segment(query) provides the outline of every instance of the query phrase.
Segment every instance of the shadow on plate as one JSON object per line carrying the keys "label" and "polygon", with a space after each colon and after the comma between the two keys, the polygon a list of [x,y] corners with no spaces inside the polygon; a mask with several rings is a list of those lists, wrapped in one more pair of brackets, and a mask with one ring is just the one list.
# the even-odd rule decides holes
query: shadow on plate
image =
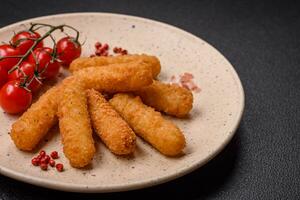
{"label": "shadow on plate", "polygon": [[197,170],[189,174],[170,182],[144,189],[126,192],[102,194],[90,194],[70,193],[51,190],[43,188],[39,188],[35,186],[16,181],[6,177],[0,176],[0,193],[10,194],[12,199],[14,197],[17,199],[39,199],[43,196],[43,199],[53,199],[57,197],[61,198],[65,196],[72,199],[125,199],[123,198],[137,199],[154,198],[158,195],[168,196],[173,199],[179,199],[204,198],[215,195],[217,193],[221,192],[222,188],[228,183],[235,170],[237,161],[239,160],[241,140],[239,135],[243,135],[245,131],[243,127],[243,123],[242,122],[235,135],[231,141],[220,154],[218,154],[215,158],[205,165]]}

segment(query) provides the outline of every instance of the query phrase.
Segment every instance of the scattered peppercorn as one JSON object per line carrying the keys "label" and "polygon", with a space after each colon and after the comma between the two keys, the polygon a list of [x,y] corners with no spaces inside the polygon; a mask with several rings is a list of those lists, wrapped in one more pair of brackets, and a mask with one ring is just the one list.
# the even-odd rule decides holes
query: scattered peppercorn
{"label": "scattered peppercorn", "polygon": [[40,164],[40,160],[36,157],[31,160],[32,165],[37,166]]}
{"label": "scattered peppercorn", "polygon": [[50,160],[50,156],[49,155],[45,155],[42,159],[41,157],[40,163],[48,164]]}
{"label": "scattered peppercorn", "polygon": [[[90,57],[101,56],[113,56],[109,54],[109,45],[106,43],[103,44],[103,46],[100,42],[96,42],[94,46],[95,46],[95,50],[94,54],[90,55]],[[113,49],[113,53],[121,55],[127,55],[128,53],[128,51],[127,50],[120,47],[114,47]]]}
{"label": "scattered peppercorn", "polygon": [[48,164],[42,163],[41,162],[40,167],[41,169],[45,171],[47,170],[48,166]]}
{"label": "scattered peppercorn", "polygon": [[57,151],[53,151],[53,153],[52,151],[50,155],[52,159],[56,159],[59,158],[58,153]]}
{"label": "scattered peppercorn", "polygon": [[119,52],[119,48],[118,47],[114,47],[113,50],[114,53],[118,53]]}
{"label": "scattered peppercorn", "polygon": [[115,47],[114,46],[113,51],[115,54],[127,55],[128,53],[128,51],[127,50],[120,47]]}
{"label": "scattered peppercorn", "polygon": [[95,44],[95,48],[98,49],[103,45],[99,42],[96,42]]}
{"label": "scattered peppercorn", "polygon": [[127,50],[123,49],[121,52],[121,55],[127,55],[128,54]]}
{"label": "scattered peppercorn", "polygon": [[52,167],[56,167],[56,170],[60,172],[62,172],[64,167],[63,168],[63,164],[60,163],[56,164],[56,162],[52,159],[57,159],[59,158],[58,153],[57,151],[52,151],[48,156],[44,150],[41,150],[37,156],[31,159],[31,161],[32,165],[36,166],[40,166],[41,169],[45,171],[48,169],[48,165],[50,165]]}
{"label": "scattered peppercorn", "polygon": [[49,162],[49,165],[52,167],[56,166],[55,165],[55,161],[51,159]]}
{"label": "scattered peppercorn", "polygon": [[40,151],[39,155],[43,156],[42,157],[46,155],[46,153],[43,149],[42,151]]}
{"label": "scattered peppercorn", "polygon": [[108,50],[109,49],[109,45],[106,43],[101,47],[105,50]]}
{"label": "scattered peppercorn", "polygon": [[40,160],[44,157],[42,155],[38,155],[37,158],[39,160]]}
{"label": "scattered peppercorn", "polygon": [[59,163],[55,165],[57,166],[56,167],[57,171],[62,172],[63,170],[63,164]]}

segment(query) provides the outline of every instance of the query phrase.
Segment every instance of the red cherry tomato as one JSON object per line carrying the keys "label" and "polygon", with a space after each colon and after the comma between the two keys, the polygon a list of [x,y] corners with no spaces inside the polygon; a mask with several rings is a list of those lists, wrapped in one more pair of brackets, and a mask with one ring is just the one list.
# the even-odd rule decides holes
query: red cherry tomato
{"label": "red cherry tomato", "polygon": [[[12,37],[11,41],[12,45],[14,45],[18,50],[19,48],[20,53],[23,55],[31,48],[34,43],[34,40],[39,38],[41,37],[39,33],[32,31],[21,31]],[[39,42],[36,48],[40,48],[43,47],[43,41]]]}
{"label": "red cherry tomato", "polygon": [[4,85],[1,89],[0,94],[0,104],[4,111],[11,114],[16,114],[25,111],[30,105],[32,101],[32,94],[23,88],[19,86],[20,82],[18,81],[10,81]]}
{"label": "red cherry tomato", "polygon": [[7,71],[4,67],[0,65],[0,88],[6,83],[8,79],[8,75]]}
{"label": "red cherry tomato", "polygon": [[19,59],[20,58],[7,58],[1,59],[1,57],[10,56],[19,56],[20,54],[19,50],[7,44],[3,44],[5,45],[0,45],[0,65],[2,66],[8,71],[14,66],[18,63]]}
{"label": "red cherry tomato", "polygon": [[69,65],[74,59],[78,58],[81,54],[81,46],[79,42],[74,39],[76,38],[70,37],[64,37],[57,42],[57,47],[56,45],[57,50],[57,54],[60,61],[61,59],[62,64],[65,65]]}
{"label": "red cherry tomato", "polygon": [[35,64],[36,63],[35,58],[36,58],[38,63],[39,63],[38,71],[40,72],[40,76],[43,78],[50,79],[54,78],[59,73],[60,65],[57,61],[52,59],[52,54],[53,50],[51,48],[45,47],[43,48],[39,48],[33,51],[33,53],[35,56],[35,57],[31,54],[28,59],[28,62]]}
{"label": "red cherry tomato", "polygon": [[[22,81],[21,79],[23,78],[24,80],[24,74],[20,71],[22,70],[28,77],[27,81],[28,80],[29,81],[34,77],[35,65],[31,63],[24,61],[20,64],[20,70],[16,70],[12,72],[12,73],[8,75],[8,80],[10,81],[14,80],[18,80]],[[35,79],[33,79],[29,85],[26,87],[29,89],[33,92],[37,91],[41,86],[41,84]]]}

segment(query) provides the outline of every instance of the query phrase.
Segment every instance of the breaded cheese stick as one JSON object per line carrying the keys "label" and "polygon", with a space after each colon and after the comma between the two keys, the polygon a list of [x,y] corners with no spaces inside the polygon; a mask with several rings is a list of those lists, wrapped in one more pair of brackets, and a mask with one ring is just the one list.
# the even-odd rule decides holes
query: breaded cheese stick
{"label": "breaded cheese stick", "polygon": [[185,145],[185,140],[184,136],[178,127],[170,121],[163,118],[161,114],[150,107],[143,104],[140,98],[129,94],[123,94],[119,93],[121,94],[117,94],[109,101],[113,108],[119,112],[119,113],[131,127],[135,132],[139,136],[148,142],[159,151],[163,154],[167,156],[175,156],[181,153]]}
{"label": "breaded cheese stick", "polygon": [[17,148],[21,149],[19,150],[29,151],[33,150],[44,136],[45,136],[51,127],[57,123],[57,119],[56,112],[57,114],[58,101],[59,95],[56,95],[62,90],[64,86],[70,79],[68,78],[63,81],[63,83],[58,86],[54,86],[45,93],[34,103],[31,106],[27,111],[23,113],[21,117],[12,124],[11,133],[10,135]]}
{"label": "breaded cheese stick", "polygon": [[58,87],[53,87],[40,97],[38,101],[31,106],[17,121],[12,124],[11,134],[10,135],[15,144],[20,150],[29,151],[33,150],[34,148],[39,142],[47,133],[50,128],[57,122],[56,112],[57,108],[57,102],[55,99],[54,94],[58,91]]}
{"label": "breaded cheese stick", "polygon": [[139,90],[134,93],[139,96],[140,96],[143,102],[159,111],[163,111],[164,113],[178,117],[183,117],[187,115],[192,108],[193,104],[193,97],[192,92],[182,87],[176,85],[168,84],[157,81],[153,81],[152,84]]}
{"label": "breaded cheese stick", "polygon": [[90,58],[91,57],[81,57],[74,60],[70,65],[69,69],[72,73],[73,72],[86,68],[91,67],[101,66],[106,67],[107,65],[114,64],[118,64],[131,62],[136,61],[142,61],[148,64],[152,70],[152,72],[153,78],[158,77],[156,76],[160,73],[161,67],[160,62],[157,57],[153,56],[145,55],[147,54],[138,55],[133,55],[112,56],[104,57],[106,56],[98,56]]}
{"label": "breaded cheese stick", "polygon": [[118,64],[113,64],[109,67],[105,68],[93,67],[83,69],[74,73],[74,75],[82,81],[86,89],[92,88],[104,92],[112,93],[119,92],[135,91],[151,84],[153,80],[152,79],[151,70],[148,64],[141,61],[126,63]]}
{"label": "breaded cheese stick", "polygon": [[62,95],[58,108],[59,125],[60,131],[62,137],[63,149],[65,155],[69,160],[71,166],[78,168],[84,167],[90,163],[95,153],[95,149],[90,121],[87,104],[87,99],[85,94],[85,90],[81,83],[75,79],[64,88]]}
{"label": "breaded cheese stick", "polygon": [[87,95],[88,101],[88,106],[89,112],[94,130],[111,152],[118,155],[126,155],[131,154],[134,152],[136,144],[136,138],[135,134],[126,122],[122,118],[112,107],[100,93],[93,89],[85,91]]}
{"label": "breaded cheese stick", "polygon": [[[59,87],[54,87],[41,96],[37,102],[31,105],[31,106],[12,126],[11,133],[11,137],[15,144],[20,150],[29,151],[33,150],[42,138],[46,135],[50,128],[56,124],[57,120],[56,116],[58,103],[61,95],[62,95],[61,88],[65,87],[64,85],[74,77],[69,77],[62,82]],[[110,69],[104,68],[98,68],[93,70],[93,68],[82,70],[82,72],[78,72],[77,76],[90,88],[96,88],[97,90],[109,92],[120,92],[137,90],[152,83],[152,78],[150,69],[146,65],[142,64],[139,68],[141,62],[136,62],[135,64],[117,65],[112,66]]]}

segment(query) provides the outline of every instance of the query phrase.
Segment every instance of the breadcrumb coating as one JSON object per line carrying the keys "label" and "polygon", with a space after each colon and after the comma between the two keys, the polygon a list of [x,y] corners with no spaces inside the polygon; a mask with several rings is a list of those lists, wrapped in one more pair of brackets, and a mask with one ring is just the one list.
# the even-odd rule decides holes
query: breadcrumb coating
{"label": "breadcrumb coating", "polygon": [[192,92],[186,89],[177,85],[172,84],[168,84],[157,81],[153,81],[152,84],[139,90],[134,93],[139,96],[140,96],[143,102],[159,111],[161,111],[169,115],[179,117],[183,117],[187,115],[192,108],[193,104],[193,96]]}
{"label": "breadcrumb coating", "polygon": [[88,101],[88,106],[93,128],[97,134],[105,144],[109,148],[112,153],[119,155],[126,155],[131,154],[134,152],[136,144],[136,138],[135,134],[126,122],[122,118],[112,107],[105,99],[100,93],[93,89],[85,91],[87,95]]}
{"label": "breadcrumb coating", "polygon": [[62,82],[59,86],[55,86],[50,89],[39,98],[36,102],[32,104],[30,108],[25,112],[12,124],[11,133],[10,135],[13,141],[17,148],[24,151],[32,151],[37,145],[40,141],[48,132],[50,128],[54,126],[57,122],[57,116],[56,116],[58,104],[58,100],[60,91],[64,88],[66,83],[70,81],[69,77]]}
{"label": "breadcrumb coating", "polygon": [[153,82],[152,78],[151,71],[148,64],[141,61],[136,62],[125,63],[117,64],[113,64],[109,67],[104,68],[94,67],[86,68],[81,70],[74,73],[74,77],[75,76],[80,79],[83,83],[85,88],[88,89],[92,88],[99,91],[103,92],[112,93],[120,92],[135,91],[149,85]]}
{"label": "breadcrumb coating", "polygon": [[69,160],[71,166],[78,168],[84,167],[90,163],[95,153],[95,149],[90,121],[87,104],[87,99],[85,93],[85,89],[80,82],[75,79],[73,81],[67,84],[62,93],[62,96],[58,108],[59,124],[60,132],[62,137],[63,149],[65,155]]}
{"label": "breadcrumb coating", "polygon": [[174,124],[170,121],[163,118],[160,112],[156,111],[152,108],[143,104],[141,100],[138,96],[131,95],[129,94],[121,93],[115,95],[109,102],[113,107],[125,120],[131,127],[137,135],[141,137],[150,144],[163,154],[167,156],[175,156],[180,154],[185,146],[185,140],[184,136],[179,128]]}
{"label": "breadcrumb coating", "polygon": [[69,69],[72,73],[73,72],[86,68],[91,67],[107,67],[107,65],[125,63],[137,61],[142,61],[148,64],[152,70],[152,72],[153,78],[158,77],[156,76],[160,73],[161,67],[159,59],[157,57],[144,54],[139,55],[135,54],[133,55],[127,55],[111,56],[105,57],[107,56],[98,56],[90,58],[91,57],[81,57],[74,60],[70,65]]}
{"label": "breadcrumb coating", "polygon": [[90,68],[80,71],[74,76],[68,77],[57,87],[53,87],[40,97],[38,101],[31,106],[17,121],[13,123],[11,131],[11,137],[15,144],[20,150],[29,151],[33,150],[44,136],[46,135],[50,128],[57,123],[57,119],[56,115],[60,98],[63,94],[62,90],[65,86],[68,81],[69,83],[72,79],[76,79],[79,82],[83,82],[83,85],[89,88],[94,88],[100,91],[109,92],[118,92],[133,91],[151,84],[152,82],[152,75],[148,65],[141,62],[133,62],[135,63],[120,64],[116,64],[109,68],[95,68],[97,69]]}

